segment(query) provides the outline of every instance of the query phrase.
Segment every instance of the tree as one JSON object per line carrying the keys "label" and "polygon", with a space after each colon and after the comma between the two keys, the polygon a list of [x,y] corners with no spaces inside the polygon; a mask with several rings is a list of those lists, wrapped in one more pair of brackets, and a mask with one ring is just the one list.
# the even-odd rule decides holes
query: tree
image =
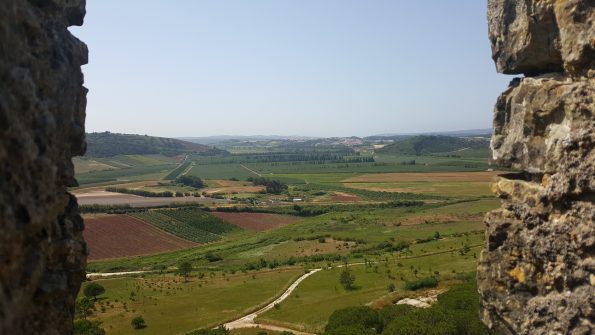
{"label": "tree", "polygon": [[73,335],[105,335],[106,333],[104,329],[100,327],[101,321],[91,321],[82,319],[84,320],[75,320],[73,326]]}
{"label": "tree", "polygon": [[178,273],[182,276],[184,277],[184,281],[187,282],[187,278],[190,273],[192,270],[192,265],[188,262],[183,262],[179,264],[178,269]]}
{"label": "tree", "polygon": [[341,273],[340,278],[340,282],[342,286],[343,286],[345,290],[351,290],[355,288],[354,286],[355,280],[355,275],[350,272],[346,267]]}
{"label": "tree", "polygon": [[288,186],[282,182],[278,180],[273,180],[261,177],[257,177],[255,178],[249,177],[251,178],[246,179],[251,182],[255,185],[261,185],[265,186],[266,190],[266,193],[276,194],[280,194],[284,191],[288,189]]}
{"label": "tree", "polygon": [[94,305],[94,302],[92,301],[87,297],[83,297],[77,301],[75,305],[75,312],[78,316],[83,318],[84,320],[88,316],[92,314],[92,309]]}
{"label": "tree", "polygon": [[97,301],[97,296],[102,294],[105,293],[105,288],[99,284],[93,282],[87,285],[86,285],[83,291],[84,295],[89,298],[93,297],[95,301],[96,299]]}
{"label": "tree", "polygon": [[184,175],[175,179],[175,182],[186,186],[190,186],[196,188],[203,188],[205,185],[201,178],[194,176],[188,175]]}
{"label": "tree", "polygon": [[383,326],[377,311],[367,306],[357,306],[355,307],[349,307],[338,310],[332,313],[325,328],[325,334],[331,335],[355,335],[376,334],[382,332]]}
{"label": "tree", "polygon": [[142,316],[138,316],[134,318],[133,318],[131,322],[132,325],[134,329],[141,329],[146,327],[146,324],[144,319]]}

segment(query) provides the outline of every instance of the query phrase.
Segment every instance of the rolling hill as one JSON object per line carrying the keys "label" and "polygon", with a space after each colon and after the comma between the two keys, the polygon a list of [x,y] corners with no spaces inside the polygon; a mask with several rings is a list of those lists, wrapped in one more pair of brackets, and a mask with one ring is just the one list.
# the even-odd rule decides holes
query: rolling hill
{"label": "rolling hill", "polygon": [[459,137],[439,135],[419,135],[395,142],[375,151],[378,153],[392,154],[413,155],[442,154],[451,154],[461,153],[468,150],[478,151],[487,153],[489,149],[489,139],[478,137]]}
{"label": "rolling hill", "polygon": [[145,135],[110,133],[109,132],[104,132],[100,133],[86,133],[87,147],[86,157],[109,157],[118,155],[153,154],[159,154],[167,156],[173,156],[190,153],[205,153],[214,149],[204,145],[170,138],[156,137]]}

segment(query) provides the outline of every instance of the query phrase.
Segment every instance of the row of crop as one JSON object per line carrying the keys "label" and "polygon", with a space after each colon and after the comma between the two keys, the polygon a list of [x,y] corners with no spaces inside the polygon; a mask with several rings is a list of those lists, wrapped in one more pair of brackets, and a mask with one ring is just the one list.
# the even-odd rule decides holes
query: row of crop
{"label": "row of crop", "polygon": [[177,178],[177,177],[189,167],[191,161],[187,160],[186,161],[177,167],[164,177],[165,180],[173,180]]}
{"label": "row of crop", "polygon": [[169,233],[188,240],[199,243],[206,243],[218,240],[221,238],[220,236],[199,228],[199,227],[179,221],[167,215],[163,214],[158,211],[145,211],[139,212],[128,213],[128,215],[137,218],[154,226],[157,228]]}
{"label": "row of crop", "polygon": [[166,209],[158,210],[159,213],[167,216],[185,224],[214,234],[223,234],[240,229],[238,227],[197,208],[180,208],[178,209]]}

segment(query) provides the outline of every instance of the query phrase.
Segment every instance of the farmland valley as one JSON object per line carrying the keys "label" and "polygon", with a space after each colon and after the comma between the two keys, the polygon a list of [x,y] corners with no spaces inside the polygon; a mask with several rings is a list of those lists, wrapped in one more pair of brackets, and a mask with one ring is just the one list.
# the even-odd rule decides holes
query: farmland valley
{"label": "farmland valley", "polygon": [[89,154],[74,160],[78,187],[73,188],[85,220],[88,253],[87,279],[77,301],[77,322],[82,327],[95,327],[111,334],[369,334],[360,324],[347,322],[354,313],[372,320],[375,334],[397,334],[405,323],[412,329],[440,326],[458,333],[490,334],[478,318],[478,299],[474,273],[484,241],[483,215],[500,204],[491,196],[490,185],[503,171],[492,171],[488,166],[488,135],[480,133],[466,136],[426,135],[331,138],[222,139],[214,142],[199,138],[173,139],[106,133],[88,134]]}

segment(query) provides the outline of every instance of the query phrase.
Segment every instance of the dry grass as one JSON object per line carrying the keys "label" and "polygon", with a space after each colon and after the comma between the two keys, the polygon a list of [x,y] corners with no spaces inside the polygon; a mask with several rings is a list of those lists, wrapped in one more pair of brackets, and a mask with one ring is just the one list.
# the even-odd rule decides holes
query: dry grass
{"label": "dry grass", "polygon": [[387,173],[367,174],[346,179],[341,182],[345,183],[371,183],[394,182],[491,182],[498,175],[502,173],[497,171],[487,171],[483,172],[444,172],[422,173]]}

